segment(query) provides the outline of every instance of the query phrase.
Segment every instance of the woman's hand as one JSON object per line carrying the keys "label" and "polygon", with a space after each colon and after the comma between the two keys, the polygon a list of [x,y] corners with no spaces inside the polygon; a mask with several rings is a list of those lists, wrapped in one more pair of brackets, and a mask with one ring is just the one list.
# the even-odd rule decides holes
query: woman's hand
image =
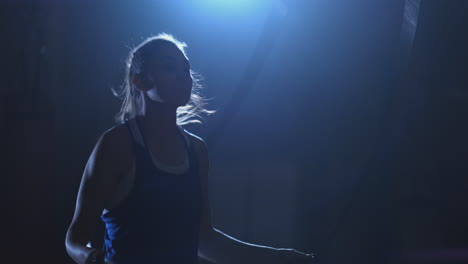
{"label": "woman's hand", "polygon": [[313,254],[311,253],[309,254],[303,253],[293,249],[288,249],[280,248],[282,249],[277,249],[277,259],[278,261],[274,263],[283,264],[310,264],[315,263],[315,259]]}

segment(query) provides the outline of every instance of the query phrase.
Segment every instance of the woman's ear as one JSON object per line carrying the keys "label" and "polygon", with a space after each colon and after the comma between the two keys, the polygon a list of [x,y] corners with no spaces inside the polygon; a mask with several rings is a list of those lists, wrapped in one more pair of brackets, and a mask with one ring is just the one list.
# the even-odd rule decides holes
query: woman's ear
{"label": "woman's ear", "polygon": [[132,83],[135,87],[136,88],[142,91],[146,91],[150,89],[152,87],[152,83],[149,79],[144,77],[144,76],[137,74],[136,74],[131,77],[131,81]]}

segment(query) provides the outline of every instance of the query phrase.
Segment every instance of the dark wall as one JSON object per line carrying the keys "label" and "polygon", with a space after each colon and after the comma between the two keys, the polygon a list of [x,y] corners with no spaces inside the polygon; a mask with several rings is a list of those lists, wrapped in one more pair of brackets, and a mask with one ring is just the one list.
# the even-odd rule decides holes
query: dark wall
{"label": "dark wall", "polygon": [[[4,181],[2,211],[4,257],[16,263],[70,263],[64,248],[65,233],[73,214],[75,200],[84,166],[100,134],[113,125],[120,103],[111,93],[110,88],[122,84],[125,58],[129,49],[148,35],[166,31],[187,42],[193,67],[205,77],[205,96],[213,98],[208,107],[220,110],[203,125],[186,127],[207,140],[211,160],[210,191],[215,227],[242,240],[278,247],[292,247],[305,251],[314,251],[323,263],[424,263],[424,256],[411,255],[418,249],[447,249],[466,247],[467,222],[466,205],[466,141],[467,83],[467,4],[462,0],[443,1],[431,0],[421,1],[414,44],[401,34],[406,1],[308,1],[288,1],[278,10],[261,9],[258,13],[249,13],[212,16],[186,1],[178,7],[171,1],[112,2],[70,1],[3,1],[1,5],[2,53],[1,68],[3,84],[0,90],[1,162]],[[449,263],[448,255],[440,251],[435,261]]]}
{"label": "dark wall", "polygon": [[[407,106],[401,113],[407,114],[406,129],[401,131],[401,143],[398,154],[399,167],[395,170],[397,177],[395,222],[394,223],[395,244],[403,249],[408,263],[416,263],[415,258],[425,263],[431,258],[437,263],[465,263],[467,259],[459,259],[460,255],[447,249],[465,248],[467,243],[466,187],[467,183],[466,176],[468,169],[466,159],[467,140],[465,136],[468,128],[465,121],[467,112],[467,93],[468,81],[466,76],[468,33],[466,14],[468,7],[466,1],[422,1],[417,31],[410,63],[410,67],[404,87]],[[418,257],[411,253],[416,249],[422,251]]]}

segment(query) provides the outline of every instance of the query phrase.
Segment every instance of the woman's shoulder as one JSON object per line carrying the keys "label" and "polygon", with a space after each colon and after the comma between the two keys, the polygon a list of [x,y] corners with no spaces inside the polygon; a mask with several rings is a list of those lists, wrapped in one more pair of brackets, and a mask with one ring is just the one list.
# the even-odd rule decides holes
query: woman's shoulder
{"label": "woman's shoulder", "polygon": [[124,122],[114,125],[106,130],[101,134],[101,140],[105,141],[107,148],[106,154],[110,155],[115,162],[112,162],[122,168],[119,169],[125,170],[131,167],[132,143],[131,144],[130,134]]}
{"label": "woman's shoulder", "polygon": [[124,132],[125,134],[126,127],[126,123],[127,121],[123,122],[121,122],[113,125],[103,132],[103,134],[115,136],[121,136]]}
{"label": "woman's shoulder", "polygon": [[206,152],[206,144],[205,140],[201,137],[183,128],[182,128],[190,140],[193,144],[195,148],[198,152]]}
{"label": "woman's shoulder", "polygon": [[129,132],[124,122],[121,123],[117,124],[116,124],[104,131],[101,135],[102,138],[106,138],[107,139],[105,140],[112,144],[109,145],[119,148],[125,147],[128,144],[124,144],[129,140],[125,140],[129,137]]}

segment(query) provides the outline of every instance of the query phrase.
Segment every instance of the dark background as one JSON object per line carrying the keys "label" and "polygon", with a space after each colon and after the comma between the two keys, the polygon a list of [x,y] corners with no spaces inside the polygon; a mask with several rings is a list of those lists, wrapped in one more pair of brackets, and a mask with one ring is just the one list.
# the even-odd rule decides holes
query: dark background
{"label": "dark background", "polygon": [[462,0],[324,0],[242,1],[240,5],[211,0],[189,1],[23,1],[1,0],[1,39],[0,127],[2,188],[1,243],[3,263],[72,263],[64,248],[65,233],[73,215],[76,196],[85,164],[100,134],[115,124],[113,118],[120,106],[120,101],[112,95],[110,88],[119,86],[123,81],[125,59],[130,49],[152,34],[166,32],[187,43],[192,68],[205,77],[203,95],[211,99],[207,108],[219,110],[217,114],[207,117],[204,124],[185,127],[206,140],[210,155],[210,193],[215,228],[244,241],[276,247],[290,247],[307,252],[315,252],[321,263],[468,263],[468,177],[468,128],[466,124],[468,109],[468,1]]}

